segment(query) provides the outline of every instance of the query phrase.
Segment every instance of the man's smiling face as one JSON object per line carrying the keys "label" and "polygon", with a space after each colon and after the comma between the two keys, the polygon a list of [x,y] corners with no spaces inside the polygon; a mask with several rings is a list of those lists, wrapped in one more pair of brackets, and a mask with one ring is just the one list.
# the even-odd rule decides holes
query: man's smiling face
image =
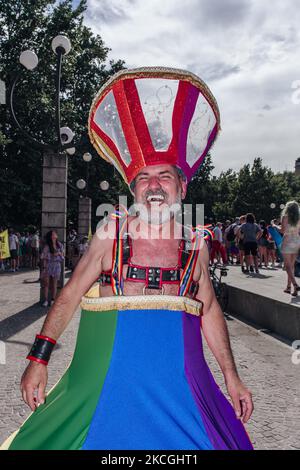
{"label": "man's smiling face", "polygon": [[147,222],[154,224],[160,224],[170,219],[173,215],[170,211],[170,207],[175,204],[181,204],[181,201],[186,195],[187,184],[179,175],[175,167],[169,164],[156,165],[144,167],[138,174],[135,179],[134,191],[135,199],[135,203],[143,205],[146,210],[141,216],[145,219],[145,214],[147,214]]}

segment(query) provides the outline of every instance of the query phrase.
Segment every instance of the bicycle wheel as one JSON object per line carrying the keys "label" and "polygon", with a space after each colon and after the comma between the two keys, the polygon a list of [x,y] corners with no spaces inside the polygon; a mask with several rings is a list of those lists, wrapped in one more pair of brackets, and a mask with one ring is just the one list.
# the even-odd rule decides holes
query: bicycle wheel
{"label": "bicycle wheel", "polygon": [[218,280],[214,279],[212,279],[212,283],[215,295],[217,299],[218,300],[220,296],[221,291],[220,290],[220,282]]}
{"label": "bicycle wheel", "polygon": [[221,308],[223,312],[225,312],[228,306],[229,296],[229,292],[228,287],[226,283],[220,283],[218,287],[219,295],[217,298],[218,301]]}

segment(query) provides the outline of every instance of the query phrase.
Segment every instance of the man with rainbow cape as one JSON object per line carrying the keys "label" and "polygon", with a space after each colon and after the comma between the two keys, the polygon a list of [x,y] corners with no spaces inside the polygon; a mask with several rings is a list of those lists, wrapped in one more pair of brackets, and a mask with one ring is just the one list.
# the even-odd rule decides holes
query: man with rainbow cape
{"label": "man with rainbow cape", "polygon": [[[200,78],[187,71],[160,67],[147,67],[118,72],[101,88],[92,105],[89,118],[90,139],[100,156],[115,166],[129,186],[138,208],[134,216],[119,210],[99,226],[86,253],[82,257],[68,282],[52,306],[28,356],[30,362],[23,375],[21,383],[23,398],[33,411],[27,420],[1,447],[6,449],[149,450],[252,450],[253,446],[244,426],[252,414],[253,406],[251,394],[239,377],[231,350],[226,322],[214,294],[208,271],[209,257],[205,238],[201,232],[180,224],[175,216],[186,194],[188,182],[199,167],[221,128],[218,106],[210,90]],[[80,302],[82,310],[74,357],[60,380],[45,397],[47,366],[53,347],[71,319]],[[203,356],[202,332],[221,369],[232,405],[217,384]]]}

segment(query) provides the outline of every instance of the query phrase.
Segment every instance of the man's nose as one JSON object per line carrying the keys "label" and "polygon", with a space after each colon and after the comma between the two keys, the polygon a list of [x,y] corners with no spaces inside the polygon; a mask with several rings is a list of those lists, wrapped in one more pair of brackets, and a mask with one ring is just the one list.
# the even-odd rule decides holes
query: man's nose
{"label": "man's nose", "polygon": [[152,190],[157,189],[161,189],[161,185],[158,176],[153,176],[149,178],[148,187],[148,188]]}

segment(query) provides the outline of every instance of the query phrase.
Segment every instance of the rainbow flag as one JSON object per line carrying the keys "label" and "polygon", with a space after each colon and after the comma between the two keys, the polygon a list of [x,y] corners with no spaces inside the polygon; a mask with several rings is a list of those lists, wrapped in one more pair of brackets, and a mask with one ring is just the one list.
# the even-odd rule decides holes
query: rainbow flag
{"label": "rainbow flag", "polygon": [[150,296],[119,296],[100,298],[92,295],[83,298],[81,318],[75,352],[70,365],[60,380],[49,393],[46,400],[4,444],[1,449],[18,450],[24,449],[51,450],[88,450],[92,449],[111,450],[127,450],[200,449],[204,450],[221,449],[254,449],[242,422],[236,418],[233,408],[216,383],[204,358],[201,334],[201,302],[182,296],[156,295]]}

